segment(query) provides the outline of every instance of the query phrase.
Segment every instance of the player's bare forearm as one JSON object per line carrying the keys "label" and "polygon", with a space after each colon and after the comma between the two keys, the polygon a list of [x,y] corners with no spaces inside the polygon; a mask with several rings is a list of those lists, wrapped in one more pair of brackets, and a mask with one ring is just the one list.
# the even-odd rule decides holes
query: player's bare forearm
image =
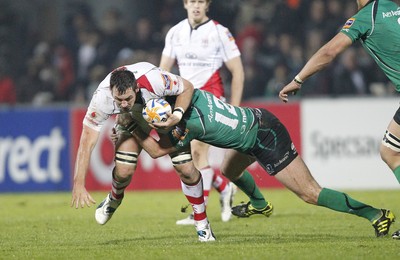
{"label": "player's bare forearm", "polygon": [[179,107],[183,109],[185,112],[189,107],[191,102],[192,96],[193,98],[194,89],[193,84],[188,81],[182,78],[182,79],[184,83],[184,91],[176,97],[175,107]]}
{"label": "player's bare forearm", "polygon": [[166,55],[162,55],[161,58],[159,67],[165,70],[170,72],[171,71],[173,66],[175,63],[175,59],[167,56]]}
{"label": "player's bare forearm", "polygon": [[243,88],[243,82],[239,79],[233,79],[232,82],[231,92],[230,104],[236,106],[240,106],[241,100],[242,100]]}
{"label": "player's bare forearm", "polygon": [[90,207],[90,205],[95,203],[95,201],[90,195],[87,191],[85,187],[85,183],[87,172],[89,167],[89,163],[92,150],[97,141],[99,133],[95,131],[84,125],[82,132],[75,165],[74,174],[72,193],[71,206],[77,208],[86,206]]}
{"label": "player's bare forearm", "polygon": [[334,37],[327,43],[318,50],[310,59],[299,73],[298,76],[304,81],[319,71],[324,69],[341,53],[351,46],[352,42],[348,36],[343,33],[339,33]]}
{"label": "player's bare forearm", "polygon": [[225,63],[228,69],[231,73],[232,74],[231,91],[231,96],[230,101],[229,103],[235,106],[240,106],[240,105],[242,98],[243,91],[244,85],[244,77],[245,79],[243,66],[240,57],[235,57]]}

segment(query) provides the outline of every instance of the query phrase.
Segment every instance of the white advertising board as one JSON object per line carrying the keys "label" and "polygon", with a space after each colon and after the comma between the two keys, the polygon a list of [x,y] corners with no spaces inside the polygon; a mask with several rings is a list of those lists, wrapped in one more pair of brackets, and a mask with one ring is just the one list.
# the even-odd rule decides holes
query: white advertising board
{"label": "white advertising board", "polygon": [[302,100],[301,107],[301,122],[302,156],[317,181],[324,187],[340,189],[399,189],[400,186],[392,172],[380,158],[379,147],[387,126],[399,106],[399,98],[359,98],[355,99],[345,98],[339,99],[310,99]]}

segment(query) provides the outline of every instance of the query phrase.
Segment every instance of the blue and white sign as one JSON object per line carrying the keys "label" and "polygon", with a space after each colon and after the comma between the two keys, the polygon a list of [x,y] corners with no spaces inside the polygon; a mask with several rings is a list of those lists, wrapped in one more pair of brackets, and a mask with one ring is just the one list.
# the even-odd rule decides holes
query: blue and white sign
{"label": "blue and white sign", "polygon": [[13,109],[11,110],[0,111],[0,192],[21,192],[44,191],[65,191],[70,190],[70,164],[69,129],[69,109],[53,109],[25,110]]}

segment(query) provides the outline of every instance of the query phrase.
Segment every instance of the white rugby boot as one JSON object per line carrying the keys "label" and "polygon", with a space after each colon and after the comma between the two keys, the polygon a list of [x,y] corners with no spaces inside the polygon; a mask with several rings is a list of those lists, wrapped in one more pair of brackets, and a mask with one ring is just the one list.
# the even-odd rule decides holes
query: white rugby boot
{"label": "white rugby boot", "polygon": [[106,198],[100,203],[95,212],[95,218],[98,224],[103,225],[107,223],[111,218],[115,211],[119,206],[121,204],[122,200],[113,200],[110,195],[109,193]]}

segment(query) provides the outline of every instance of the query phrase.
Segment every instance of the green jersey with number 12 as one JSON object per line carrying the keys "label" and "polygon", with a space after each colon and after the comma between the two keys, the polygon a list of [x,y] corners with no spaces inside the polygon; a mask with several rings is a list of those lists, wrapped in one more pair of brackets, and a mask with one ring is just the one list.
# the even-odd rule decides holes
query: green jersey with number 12
{"label": "green jersey with number 12", "polygon": [[241,152],[246,152],[254,146],[257,136],[258,124],[255,123],[256,118],[251,108],[237,107],[224,102],[208,92],[196,89],[192,99],[192,105],[185,114],[181,122],[174,130],[169,133],[172,141],[177,148],[183,147],[189,145],[190,141],[194,139],[223,148],[231,148]]}

